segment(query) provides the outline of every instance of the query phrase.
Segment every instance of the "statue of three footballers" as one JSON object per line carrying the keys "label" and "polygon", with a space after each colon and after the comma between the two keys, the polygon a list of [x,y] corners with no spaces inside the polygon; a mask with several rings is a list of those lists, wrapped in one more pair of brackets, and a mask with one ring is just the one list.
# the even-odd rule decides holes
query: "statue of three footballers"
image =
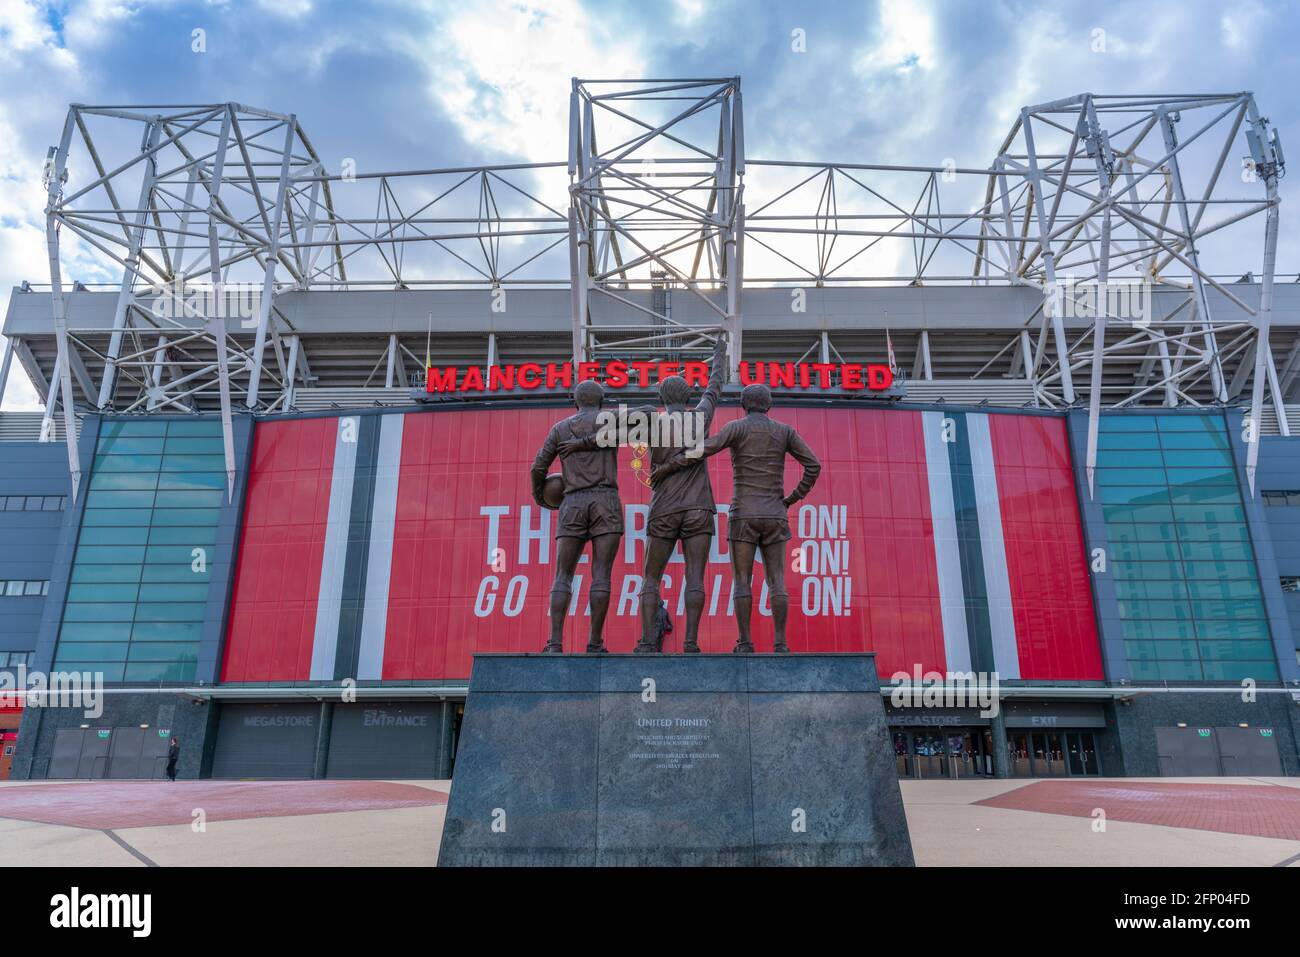
{"label": "statue of three footballers", "polygon": [[[665,413],[653,405],[636,408],[627,416],[659,417],[649,430],[652,489],[640,605],[642,629],[635,653],[660,651],[661,577],[677,542],[681,541],[685,564],[686,631],[682,652],[699,653],[698,631],[705,601],[703,580],[717,511],[707,470],[707,458],[727,448],[731,454],[734,493],[729,512],[728,534],[733,570],[733,600],[739,636],[733,653],[752,653],[751,624],[753,563],[758,552],[762,553],[774,624],[774,652],[785,654],[788,601],[784,581],[784,543],[791,538],[787,509],[809,493],[821,470],[817,457],[793,428],[768,417],[773,398],[767,385],[751,384],[742,391],[743,417],[708,435],[726,374],[725,340],[717,339],[707,388],[695,407],[689,409],[690,387],[682,376],[665,377],[658,386]],[[622,429],[613,441],[597,420],[605,389],[593,380],[585,380],[573,392],[578,412],[552,427],[530,470],[534,499],[543,507],[556,508],[546,497],[547,470],[558,455],[561,461],[563,497],[558,506],[556,574],[550,597],[551,630],[544,653],[562,653],[562,628],[571,598],[574,571],[587,541],[592,543],[591,617],[587,653],[604,653],[603,628],[609,605],[612,568],[624,528],[622,507],[617,488],[617,448],[627,435]],[[801,480],[790,494],[783,493],[784,462],[788,453],[804,468]]]}

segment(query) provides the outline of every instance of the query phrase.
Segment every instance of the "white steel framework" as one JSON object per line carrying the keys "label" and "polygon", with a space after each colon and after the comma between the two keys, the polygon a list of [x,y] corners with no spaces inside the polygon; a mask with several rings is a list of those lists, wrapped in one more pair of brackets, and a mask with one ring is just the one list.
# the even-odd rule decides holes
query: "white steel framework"
{"label": "white steel framework", "polygon": [[[75,495],[79,486],[73,379],[90,407],[121,412],[221,410],[233,485],[232,412],[292,410],[294,390],[313,379],[304,339],[282,305],[285,293],[316,290],[489,289],[504,302],[514,287],[569,289],[573,359],[703,354],[725,330],[734,368],[744,349],[743,289],[764,286],[800,290],[854,286],[1019,286],[1033,290],[1032,307],[979,372],[1009,360],[1011,373],[1032,382],[1037,403],[1058,408],[1086,404],[1090,415],[1088,467],[1094,466],[1100,409],[1230,402],[1250,388],[1249,422],[1256,436],[1266,398],[1290,434],[1270,340],[1283,156],[1277,136],[1250,94],[1098,96],[1085,94],[1023,109],[988,167],[818,163],[747,159],[739,77],[698,79],[572,80],[568,161],[390,172],[327,171],[296,118],[232,103],[192,106],[73,106],[46,164],[47,228],[55,360],[46,395],[46,437],[60,407]],[[120,280],[111,330],[77,326],[64,286],[67,260]],[[1213,265],[1226,249],[1258,251],[1258,297],[1243,296]],[[1118,283],[1161,292],[1176,305],[1157,314],[1119,314],[1104,291]],[[425,363],[392,333],[366,384],[382,369],[385,386],[407,385],[407,363]],[[922,326],[913,371],[929,379],[933,339]],[[611,325],[597,320],[601,302],[632,310],[639,320]],[[32,370],[31,352],[9,340],[0,383],[15,353]],[[448,318],[429,314],[429,337],[455,332]],[[837,346],[823,330],[809,348],[833,356]],[[888,316],[862,316],[863,328],[888,328]],[[1253,483],[1259,442],[1250,442],[1248,472]]]}

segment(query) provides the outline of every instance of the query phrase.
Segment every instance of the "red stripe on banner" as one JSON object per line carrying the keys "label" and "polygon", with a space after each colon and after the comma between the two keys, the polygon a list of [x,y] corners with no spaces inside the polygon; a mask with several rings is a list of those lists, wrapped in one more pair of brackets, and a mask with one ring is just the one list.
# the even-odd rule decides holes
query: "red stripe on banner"
{"label": "red stripe on banner", "polygon": [[988,418],[994,455],[1022,680],[1092,680],[1104,677],[1087,567],[1085,548],[1065,421],[1056,418],[991,414]]}
{"label": "red stripe on banner", "polygon": [[262,422],[256,426],[222,675],[222,681],[241,682],[305,680],[309,678],[338,419],[327,418]]}

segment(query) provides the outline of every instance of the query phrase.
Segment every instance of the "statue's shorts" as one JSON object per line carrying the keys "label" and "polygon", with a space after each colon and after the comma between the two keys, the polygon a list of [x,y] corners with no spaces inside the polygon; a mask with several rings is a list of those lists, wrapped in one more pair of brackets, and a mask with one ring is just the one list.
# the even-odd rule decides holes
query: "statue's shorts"
{"label": "statue's shorts", "polygon": [[590,488],[566,494],[559,509],[557,538],[570,537],[586,540],[609,534],[622,534],[624,530],[623,511],[617,490],[613,488]]}
{"label": "statue's shorts", "polygon": [[728,540],[752,543],[762,547],[783,542],[789,540],[792,536],[787,517],[758,517],[749,519],[739,518],[729,520]]}
{"label": "statue's shorts", "polygon": [[647,525],[647,536],[667,540],[685,539],[703,535],[713,536],[715,510],[700,508],[673,512],[665,515],[651,517]]}

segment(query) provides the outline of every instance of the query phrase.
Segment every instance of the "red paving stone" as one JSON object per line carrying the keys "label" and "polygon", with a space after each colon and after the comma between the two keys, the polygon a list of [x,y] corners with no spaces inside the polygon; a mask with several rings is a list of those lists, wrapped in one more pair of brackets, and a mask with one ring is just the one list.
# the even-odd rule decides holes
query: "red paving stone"
{"label": "red paving stone", "polygon": [[58,784],[0,788],[0,817],[83,828],[108,829],[157,826],[190,823],[194,809],[202,807],[208,821],[290,816],[436,805],[448,801],[445,793],[414,785],[377,781],[118,781],[99,781],[80,784]]}
{"label": "red paving stone", "polygon": [[1119,781],[1092,782],[1055,780],[1041,781],[974,803],[983,806],[1090,818],[1097,807],[1103,809],[1108,820],[1230,833],[1300,841],[1300,789],[1270,785],[1243,785],[1184,783],[1127,783]]}

